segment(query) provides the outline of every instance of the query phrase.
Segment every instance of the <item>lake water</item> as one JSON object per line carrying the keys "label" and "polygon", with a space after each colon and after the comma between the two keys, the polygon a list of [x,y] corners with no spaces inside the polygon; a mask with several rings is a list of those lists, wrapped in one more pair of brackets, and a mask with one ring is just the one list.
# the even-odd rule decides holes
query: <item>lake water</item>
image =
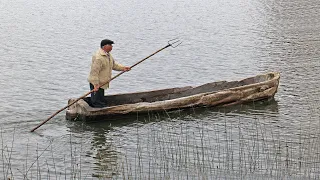
{"label": "lake water", "polygon": [[[35,179],[230,179],[318,179],[320,175],[320,129],[320,0],[214,0],[108,1],[87,0],[79,1],[1,0],[0,5],[0,73],[0,113],[1,150],[0,165],[0,177],[4,179],[8,177]],[[177,37],[184,41],[179,47],[166,49],[114,80],[107,92],[112,94],[200,84],[223,80],[237,80],[262,73],[276,71],[281,73],[280,85],[274,101],[256,103],[224,109],[205,108],[182,112],[131,117],[110,121],[90,123],[65,121],[65,111],[59,114],[32,134],[30,130],[67,104],[69,98],[79,97],[90,90],[87,80],[92,53],[96,51],[102,39],[109,38],[115,42],[112,54],[119,63],[129,66],[167,45],[167,41]]]}

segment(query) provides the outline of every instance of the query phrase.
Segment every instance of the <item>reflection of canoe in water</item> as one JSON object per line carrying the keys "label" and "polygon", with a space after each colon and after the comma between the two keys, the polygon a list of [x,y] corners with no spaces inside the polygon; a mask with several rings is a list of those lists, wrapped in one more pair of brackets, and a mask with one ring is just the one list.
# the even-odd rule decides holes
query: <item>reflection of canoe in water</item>
{"label": "reflection of canoe in water", "polygon": [[[88,120],[111,117],[117,115],[122,115],[136,113],[146,113],[154,111],[164,111],[204,106],[226,106],[265,99],[268,99],[273,97],[277,91],[279,83],[280,74],[276,72],[272,72],[247,78],[239,81],[222,81],[209,83],[195,87],[190,86],[177,88],[173,88],[141,92],[111,95],[105,96],[105,100],[109,106],[102,108],[94,108],[90,106],[90,98],[88,97],[80,100],[68,108],[66,112],[67,119],[71,120],[75,119]],[[70,99],[68,103],[72,103],[75,99]]]}

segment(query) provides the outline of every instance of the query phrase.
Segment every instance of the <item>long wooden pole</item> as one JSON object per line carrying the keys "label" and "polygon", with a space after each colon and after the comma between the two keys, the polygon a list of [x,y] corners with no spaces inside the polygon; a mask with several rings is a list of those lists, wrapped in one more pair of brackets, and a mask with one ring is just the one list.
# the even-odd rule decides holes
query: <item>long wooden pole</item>
{"label": "long wooden pole", "polygon": [[[64,107],[53,114],[48,118],[37,126],[30,131],[33,132],[41,126],[47,122],[62,111],[76,103],[78,101],[84,98],[90,94],[91,93],[95,91],[93,89],[77,99],[73,102]],[[165,49],[172,45],[173,44],[169,44],[164,47],[160,49],[152,54],[136,63],[129,68],[132,68],[136,66],[152,56]],[[100,87],[101,87],[123,74],[126,71],[123,71],[118,74],[110,79],[110,80],[99,86]]]}

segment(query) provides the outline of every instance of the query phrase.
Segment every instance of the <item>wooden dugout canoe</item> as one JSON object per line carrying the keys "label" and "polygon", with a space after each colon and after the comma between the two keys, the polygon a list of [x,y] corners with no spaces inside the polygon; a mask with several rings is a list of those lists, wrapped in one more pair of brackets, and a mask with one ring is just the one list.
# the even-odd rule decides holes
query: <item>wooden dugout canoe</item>
{"label": "wooden dugout canoe", "polygon": [[[227,106],[266,99],[273,98],[278,88],[280,76],[280,73],[276,72],[272,72],[263,74],[236,81],[222,81],[209,83],[195,87],[189,86],[184,87],[163,89],[150,91],[111,95],[105,96],[105,100],[109,106],[102,108],[94,108],[89,105],[90,101],[89,97],[80,100],[68,108],[66,112],[66,118],[69,120],[86,120],[105,119],[117,115],[123,115],[137,113],[146,113],[154,111],[165,111],[195,107],[207,106]],[[69,99],[68,104],[72,103],[75,99]]]}

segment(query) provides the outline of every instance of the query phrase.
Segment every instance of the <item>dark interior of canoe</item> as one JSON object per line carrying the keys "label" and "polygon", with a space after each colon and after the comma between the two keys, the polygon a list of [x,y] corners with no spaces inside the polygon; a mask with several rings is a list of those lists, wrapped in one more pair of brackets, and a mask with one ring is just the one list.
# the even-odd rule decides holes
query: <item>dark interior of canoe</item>
{"label": "dark interior of canoe", "polygon": [[[257,76],[241,80],[242,81],[229,81],[231,82],[223,81],[208,83],[200,86],[194,87],[190,86],[175,88],[164,89],[151,91],[131,93],[122,94],[118,94],[105,96],[105,100],[108,106],[112,106],[124,104],[131,104],[141,102],[151,102],[167,100],[185,97],[202,93],[211,92],[215,92],[231,88],[252,84],[261,82],[269,80],[273,78],[275,74],[269,73],[271,74]],[[84,100],[91,106],[90,97],[86,97]]]}

